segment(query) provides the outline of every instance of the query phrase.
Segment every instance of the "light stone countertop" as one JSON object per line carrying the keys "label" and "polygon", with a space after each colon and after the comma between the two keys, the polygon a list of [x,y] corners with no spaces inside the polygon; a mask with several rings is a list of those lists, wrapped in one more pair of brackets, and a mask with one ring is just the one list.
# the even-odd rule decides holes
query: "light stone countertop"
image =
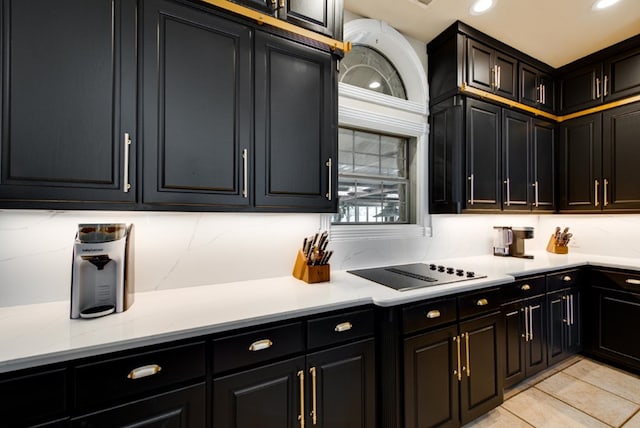
{"label": "light stone countertop", "polygon": [[391,306],[512,282],[517,277],[581,266],[588,264],[615,268],[640,269],[640,260],[581,254],[559,255],[540,252],[531,260],[506,257],[482,256],[426,261],[472,270],[480,274],[487,274],[485,278],[400,292],[342,271],[332,271],[330,283],[307,284],[292,277],[285,277],[148,292],[136,293],[134,304],[125,312],[91,320],[70,320],[68,301],[0,308],[0,373],[78,358],[193,337],[328,311],[368,304]]}

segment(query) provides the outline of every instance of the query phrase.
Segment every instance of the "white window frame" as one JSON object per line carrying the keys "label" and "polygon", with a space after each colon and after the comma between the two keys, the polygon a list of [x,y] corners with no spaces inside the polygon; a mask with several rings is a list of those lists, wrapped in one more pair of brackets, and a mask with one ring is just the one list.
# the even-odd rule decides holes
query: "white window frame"
{"label": "white window frame", "polygon": [[384,22],[371,19],[357,19],[344,24],[344,39],[356,44],[365,45],[377,50],[390,60],[397,70],[404,84],[408,100],[405,100],[343,83],[338,83],[339,99],[339,125],[368,131],[399,135],[416,139],[416,200],[412,202],[416,210],[416,223],[395,225],[390,224],[372,225],[331,225],[332,215],[321,216],[321,229],[330,231],[332,241],[342,241],[372,239],[395,239],[431,236],[431,226],[427,203],[428,176],[427,172],[428,134],[428,86],[425,70],[413,47],[401,34]]}

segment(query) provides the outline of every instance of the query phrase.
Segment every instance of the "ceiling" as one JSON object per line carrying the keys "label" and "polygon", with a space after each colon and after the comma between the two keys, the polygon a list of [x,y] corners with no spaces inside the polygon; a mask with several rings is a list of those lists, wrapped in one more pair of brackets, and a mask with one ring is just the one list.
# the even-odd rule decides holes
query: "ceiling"
{"label": "ceiling", "polygon": [[459,20],[523,52],[556,68],[601,49],[640,33],[640,0],[623,0],[606,10],[592,11],[593,0],[499,0],[494,8],[483,15],[474,16],[468,13],[472,0],[344,0],[346,10],[361,16],[384,21],[405,35],[422,42],[427,43],[455,21]]}

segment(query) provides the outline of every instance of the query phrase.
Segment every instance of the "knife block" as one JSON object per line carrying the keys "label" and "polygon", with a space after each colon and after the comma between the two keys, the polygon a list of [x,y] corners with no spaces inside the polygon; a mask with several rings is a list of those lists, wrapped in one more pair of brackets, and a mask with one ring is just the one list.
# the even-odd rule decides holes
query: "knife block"
{"label": "knife block", "polygon": [[556,245],[556,241],[554,235],[551,235],[546,250],[551,253],[560,254],[568,254],[568,247],[566,246],[562,246]]}
{"label": "knife block", "polygon": [[298,279],[305,281],[307,283],[317,283],[330,281],[330,264],[320,265],[309,265],[306,258],[301,250],[299,250],[297,256],[293,270],[293,276]]}

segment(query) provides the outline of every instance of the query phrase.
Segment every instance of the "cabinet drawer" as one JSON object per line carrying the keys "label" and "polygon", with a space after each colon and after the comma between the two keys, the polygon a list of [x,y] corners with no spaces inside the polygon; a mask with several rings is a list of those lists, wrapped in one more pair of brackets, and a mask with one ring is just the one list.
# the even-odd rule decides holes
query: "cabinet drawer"
{"label": "cabinet drawer", "polygon": [[508,284],[501,287],[502,293],[502,300],[506,303],[531,297],[543,294],[546,292],[546,279],[544,275],[540,276],[517,280],[512,284]]}
{"label": "cabinet drawer", "polygon": [[632,273],[603,270],[594,270],[591,279],[591,284],[595,286],[605,287],[615,289],[627,291],[636,293],[640,293],[640,272]]}
{"label": "cabinet drawer", "polygon": [[374,313],[373,309],[366,309],[334,315],[309,320],[307,324],[307,345],[309,349],[343,342],[349,340],[354,340],[373,335],[374,331]]}
{"label": "cabinet drawer", "polygon": [[49,420],[62,415],[67,411],[67,378],[65,369],[61,369],[15,377],[0,381],[0,425],[17,426],[24,426]]}
{"label": "cabinet drawer", "polygon": [[203,341],[198,343],[160,349],[88,364],[75,366],[75,405],[81,407],[114,402],[122,398],[129,397],[193,379],[205,376],[205,346]]}
{"label": "cabinet drawer", "polygon": [[493,288],[458,296],[458,302],[461,319],[488,312],[499,308],[502,302],[501,292],[499,288]]}
{"label": "cabinet drawer", "polygon": [[402,309],[402,332],[406,334],[421,330],[435,327],[456,321],[457,317],[456,302],[456,298],[445,299],[429,301],[406,307]]}
{"label": "cabinet drawer", "polygon": [[574,270],[569,270],[547,275],[547,291],[551,292],[557,290],[579,285],[580,270],[576,269],[572,269]]}
{"label": "cabinet drawer", "polygon": [[296,322],[290,324],[257,330],[213,340],[214,349],[213,364],[214,374],[254,364],[304,351],[303,330],[302,322]]}

